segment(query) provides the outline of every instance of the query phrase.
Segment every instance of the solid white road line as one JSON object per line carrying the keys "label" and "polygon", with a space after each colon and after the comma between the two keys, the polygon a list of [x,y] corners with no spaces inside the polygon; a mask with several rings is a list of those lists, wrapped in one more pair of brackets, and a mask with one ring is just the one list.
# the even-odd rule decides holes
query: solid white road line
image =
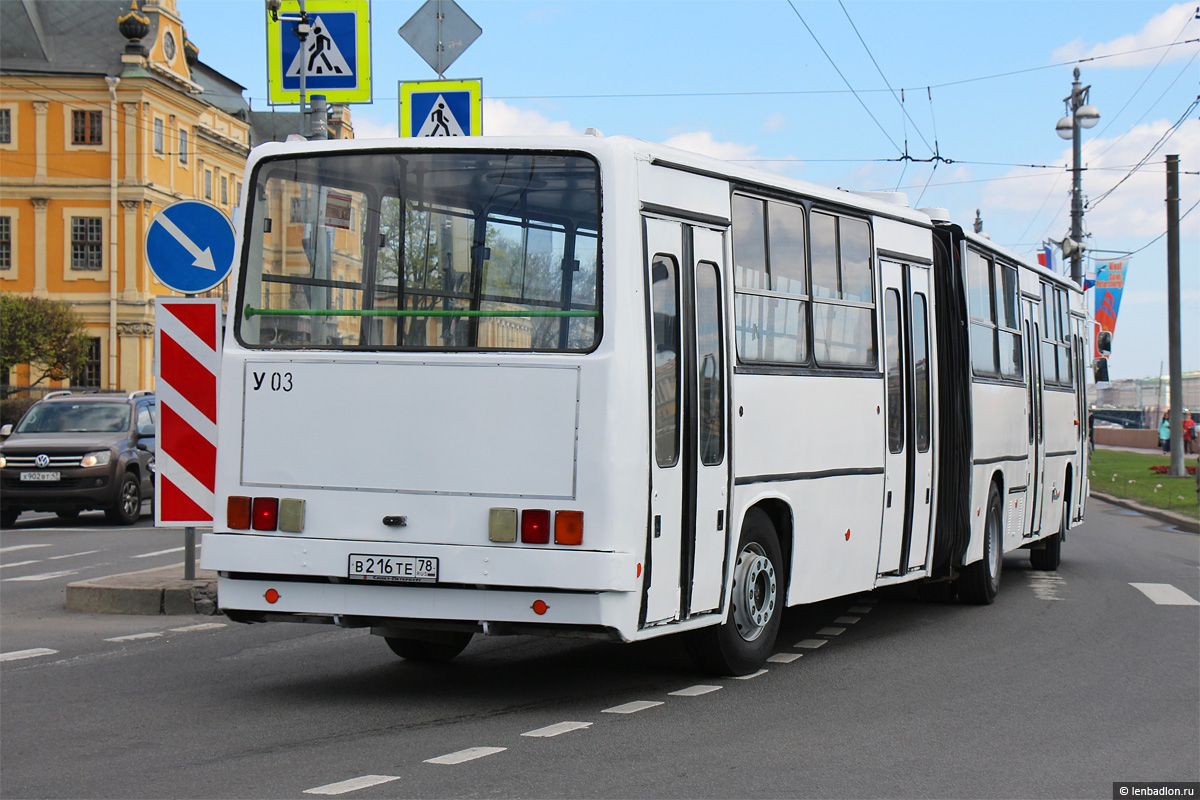
{"label": "solid white road line", "polygon": [[795,644],[794,647],[806,649],[816,649],[821,647],[828,643],[829,640],[825,639],[805,639]]}
{"label": "solid white road line", "polygon": [[400,776],[368,775],[306,790],[302,793],[321,795],[337,795],[386,783],[399,779]]}
{"label": "solid white road line", "polygon": [[0,654],[0,662],[14,661],[29,658],[55,654],[59,651],[47,648],[35,648],[24,650],[16,651]]}
{"label": "solid white road line", "polygon": [[717,691],[724,687],[717,685],[695,685],[687,688],[667,693],[672,696],[692,697],[702,695]]}
{"label": "solid white road line", "polygon": [[47,547],[54,546],[47,543],[39,543],[37,544],[32,544],[16,545],[0,548],[0,554],[27,549]]}
{"label": "solid white road line", "polygon": [[1,579],[6,582],[25,581],[40,581],[78,574],[78,570],[68,570],[62,571],[11,578],[7,578]]}
{"label": "solid white road line", "polygon": [[663,705],[663,701],[634,701],[606,709],[600,713],[627,714],[633,714],[657,706]]}
{"label": "solid white road line", "polygon": [[594,723],[588,722],[566,721],[520,734],[526,737],[547,738],[590,727]]}
{"label": "solid white road line", "polygon": [[1155,603],[1159,605],[1174,605],[1191,606],[1200,605],[1200,603],[1181,590],[1170,584],[1152,583],[1130,583],[1131,586],[1139,590]]}
{"label": "solid white road line", "polygon": [[157,632],[147,632],[145,633],[140,633],[104,639],[104,641],[111,642],[122,642],[146,639],[157,638],[162,636],[162,634]]}
{"label": "solid white road line", "polygon": [[454,765],[499,753],[505,751],[506,747],[474,747],[430,759],[426,759],[424,763]]}

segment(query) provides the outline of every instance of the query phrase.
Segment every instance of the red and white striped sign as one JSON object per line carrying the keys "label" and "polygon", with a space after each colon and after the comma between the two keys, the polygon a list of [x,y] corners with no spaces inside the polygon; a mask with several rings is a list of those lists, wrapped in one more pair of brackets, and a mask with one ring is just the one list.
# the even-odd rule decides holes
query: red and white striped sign
{"label": "red and white striped sign", "polygon": [[157,423],[155,525],[212,527],[214,512],[217,421],[217,392],[220,358],[220,300],[215,298],[189,298],[161,297],[156,299],[155,328]]}

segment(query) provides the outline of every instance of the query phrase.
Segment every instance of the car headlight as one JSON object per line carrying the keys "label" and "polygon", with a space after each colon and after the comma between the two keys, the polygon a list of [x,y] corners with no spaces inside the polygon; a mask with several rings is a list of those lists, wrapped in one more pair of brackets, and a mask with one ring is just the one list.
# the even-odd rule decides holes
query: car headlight
{"label": "car headlight", "polygon": [[4,456],[0,455],[0,468],[6,467],[6,459]]}
{"label": "car headlight", "polygon": [[90,467],[103,466],[109,464],[111,460],[111,451],[105,450],[88,453],[83,456],[81,463],[81,467]]}

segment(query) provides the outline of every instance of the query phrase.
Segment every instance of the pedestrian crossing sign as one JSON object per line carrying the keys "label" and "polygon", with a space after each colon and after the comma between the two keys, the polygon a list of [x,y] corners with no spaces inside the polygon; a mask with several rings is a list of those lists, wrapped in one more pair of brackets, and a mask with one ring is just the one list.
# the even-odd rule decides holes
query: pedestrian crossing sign
{"label": "pedestrian crossing sign", "polygon": [[[267,32],[269,104],[300,104],[301,73],[304,77],[306,99],[316,95],[324,95],[329,103],[366,103],[372,101],[369,0],[309,0],[304,4],[306,21],[301,17],[299,0],[283,0],[276,19],[268,15]],[[297,36],[305,23],[307,27],[303,41]]]}
{"label": "pedestrian crossing sign", "polygon": [[399,86],[399,136],[404,137],[433,137],[476,136],[482,134],[482,91],[480,79],[439,81],[401,82]]}

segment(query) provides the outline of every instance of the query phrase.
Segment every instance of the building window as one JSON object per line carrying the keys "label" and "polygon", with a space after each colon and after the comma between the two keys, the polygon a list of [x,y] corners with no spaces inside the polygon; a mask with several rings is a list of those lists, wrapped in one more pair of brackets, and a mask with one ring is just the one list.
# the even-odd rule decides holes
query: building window
{"label": "building window", "polygon": [[72,380],[72,385],[82,388],[101,388],[101,340],[97,336],[89,339],[88,349],[85,360]]}
{"label": "building window", "polygon": [[206,200],[212,200],[213,194],[212,189],[213,175],[211,170],[206,170],[204,174],[204,195]]}
{"label": "building window", "polygon": [[153,140],[154,152],[160,154],[164,153],[164,134],[163,121],[160,119],[155,119],[153,123]]}
{"label": "building window", "polygon": [[8,216],[0,217],[0,270],[9,270],[12,266],[12,218]]}
{"label": "building window", "polygon": [[228,204],[228,179],[226,176],[222,176],[220,180],[220,202],[223,204]]}
{"label": "building window", "polygon": [[102,144],[102,111],[84,111],[76,110],[72,112],[73,134],[72,144]]}
{"label": "building window", "polygon": [[0,143],[9,144],[12,142],[11,124],[11,110],[7,108],[0,109]]}
{"label": "building window", "polygon": [[179,164],[188,164],[188,154],[189,136],[187,128],[181,128],[179,131]]}
{"label": "building window", "polygon": [[103,242],[103,219],[99,217],[71,217],[71,270],[100,270],[102,266]]}

